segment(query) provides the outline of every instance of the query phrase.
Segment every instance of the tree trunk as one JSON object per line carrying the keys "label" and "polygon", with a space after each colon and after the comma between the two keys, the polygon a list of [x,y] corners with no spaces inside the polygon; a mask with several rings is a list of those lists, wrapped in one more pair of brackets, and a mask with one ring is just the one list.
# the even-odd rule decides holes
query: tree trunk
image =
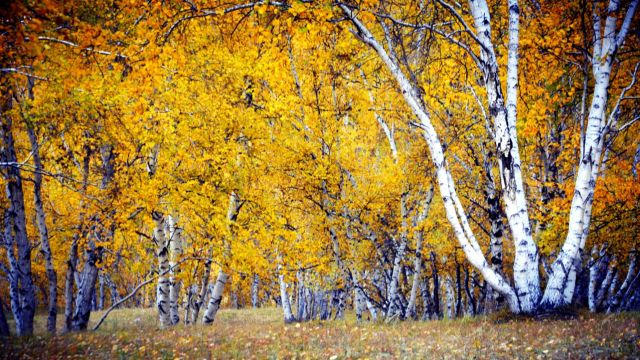
{"label": "tree trunk", "polygon": [[[499,274],[503,274],[503,215],[500,206],[500,198],[496,192],[495,182],[491,173],[491,164],[485,159],[485,172],[487,176],[487,201],[489,209],[489,217],[491,226],[489,251],[490,253],[490,263],[492,268]],[[497,310],[501,299],[500,294],[488,285],[486,297],[486,310],[490,312]]]}
{"label": "tree trunk", "polygon": [[429,279],[425,278],[420,284],[421,294],[423,301],[423,314],[421,320],[428,320],[432,318],[437,318],[437,313],[434,312],[434,308],[432,298],[430,293],[429,284]]}
{"label": "tree trunk", "polygon": [[179,257],[182,253],[182,229],[176,224],[177,220],[174,216],[168,216],[169,238],[169,264],[170,268],[169,279],[169,301],[170,323],[171,325],[175,325],[180,322],[179,309],[178,305],[181,282],[176,277],[181,270],[175,265]]}
{"label": "tree trunk", "polygon": [[153,234],[153,239],[157,249],[156,255],[158,259],[158,272],[161,274],[158,278],[156,303],[158,309],[160,326],[164,328],[172,324],[171,323],[169,308],[169,292],[170,284],[168,276],[166,274],[169,267],[168,254],[169,256],[169,248],[165,236],[165,220],[163,215],[156,211],[152,211],[152,217],[155,223],[155,226]]}
{"label": "tree trunk", "polygon": [[393,261],[393,267],[389,289],[389,293],[388,297],[389,305],[386,315],[387,319],[404,319],[404,311],[399,293],[399,280],[402,263],[404,259],[405,252],[407,245],[407,219],[408,215],[406,201],[407,203],[408,193],[404,192],[401,196],[400,206],[401,226],[399,237],[399,242],[397,246],[396,254]]}
{"label": "tree trunk", "polygon": [[[205,269],[201,283],[201,287],[194,305],[192,310],[191,321],[193,324],[197,323],[199,312],[203,305],[206,298],[209,287],[209,281],[211,269],[211,260],[207,259],[205,263]],[[211,257],[212,253],[210,250],[209,257]]]}
{"label": "tree trunk", "polygon": [[[109,277],[110,276],[104,275],[108,277],[106,278],[110,293],[111,303],[112,305],[120,301],[120,295],[117,290],[117,288],[115,284],[111,278]],[[149,300],[152,301],[154,300]]]}
{"label": "tree trunk", "polygon": [[436,255],[433,251],[430,253],[430,257],[432,268],[432,275],[434,288],[433,291],[433,309],[435,317],[440,318],[442,314],[440,307],[440,287],[438,271],[437,264]]}
{"label": "tree trunk", "polygon": [[456,262],[456,291],[455,312],[455,316],[460,318],[463,314],[462,287],[462,282],[460,264]]}
{"label": "tree trunk", "polygon": [[19,314],[21,310],[20,305],[20,294],[18,272],[19,265],[16,258],[13,240],[11,219],[9,211],[5,209],[4,216],[4,225],[5,225],[3,237],[3,242],[5,246],[9,264],[9,272],[7,275],[9,286],[9,294],[11,309],[16,325],[16,330],[21,329],[21,323],[20,325],[21,318]]}
{"label": "tree trunk", "polygon": [[67,269],[65,277],[65,315],[64,332],[71,331],[72,327],[74,290],[75,276],[76,269],[78,260],[77,255],[78,248],[77,241],[77,234],[74,234],[68,260],[67,261]]}
{"label": "tree trunk", "polygon": [[450,276],[447,276],[445,283],[446,297],[446,318],[449,319],[453,319],[455,314],[454,313],[454,291],[451,278]]}
{"label": "tree trunk", "polygon": [[224,290],[228,277],[226,273],[222,270],[220,270],[214,286],[205,312],[203,318],[203,324],[208,325],[213,323],[216,315],[220,307]]}
{"label": "tree trunk", "polygon": [[34,201],[36,213],[36,219],[38,230],[40,235],[41,249],[45,262],[45,270],[49,285],[48,288],[48,306],[47,329],[49,333],[55,334],[56,330],[57,308],[57,276],[53,264],[45,213],[42,198],[42,174],[43,168],[40,156],[39,145],[33,127],[27,126],[27,130],[31,145],[32,153],[35,169],[33,177],[34,185]]}
{"label": "tree trunk", "polygon": [[[422,230],[413,232],[416,239],[416,244],[412,283],[409,301],[407,307],[407,312],[406,316],[415,319],[417,318],[416,305],[418,289],[420,286],[423,260],[422,257],[422,247],[424,234]],[[433,198],[434,190],[433,184],[425,195],[423,201],[421,210],[414,219],[413,224],[413,228],[418,227],[427,218]]]}
{"label": "tree trunk", "polygon": [[[598,254],[596,246],[593,247],[592,254],[592,258],[590,262],[589,271],[588,305],[591,312],[595,312],[597,307],[597,294],[602,278],[603,269],[604,270],[608,264],[607,259],[605,252],[605,246],[602,246]],[[597,259],[595,257],[599,255]]]}
{"label": "tree trunk", "polygon": [[99,293],[97,301],[97,306],[98,310],[102,310],[104,309],[105,299],[105,288],[104,290],[105,282],[104,275],[102,274],[100,275],[99,276]]}
{"label": "tree trunk", "polygon": [[284,314],[284,320],[286,324],[291,323],[296,321],[296,320],[291,309],[289,298],[287,291],[287,285],[284,279],[284,275],[282,273],[281,266],[279,265],[278,273],[278,277],[280,290],[280,298],[282,307]]}
{"label": "tree trunk", "polygon": [[10,336],[10,332],[6,317],[5,318],[4,307],[1,300],[0,303],[0,337],[6,337]]}
{"label": "tree trunk", "polygon": [[[356,16],[355,12],[349,7],[344,4],[338,4],[340,8],[347,18],[351,21],[359,35],[359,39],[375,50],[380,58],[394,77],[406,102],[420,121],[422,132],[431,152],[431,159],[435,167],[438,184],[443,201],[447,218],[452,226],[456,237],[469,262],[480,271],[487,281],[507,298],[512,311],[517,312],[522,310],[515,292],[511,286],[505,281],[504,277],[496,273],[488,264],[471,228],[466,214],[455,189],[455,185],[449,172],[442,144],[433,125],[429,114],[423,105],[419,95],[419,90],[413,87],[399,66],[389,55],[385,49],[369,30]],[[537,263],[536,265],[536,274],[531,275],[535,283],[537,276]]]}
{"label": "tree trunk", "polygon": [[260,307],[259,300],[259,277],[257,273],[253,275],[251,289],[252,308],[256,308]]}
{"label": "tree trunk", "polygon": [[467,299],[467,312],[466,310],[467,315],[475,316],[477,311],[477,304],[474,292],[474,286],[470,283],[472,279],[475,275],[472,273],[470,277],[469,271],[467,267],[465,267],[465,280],[464,282],[465,292]]}
{"label": "tree trunk", "polygon": [[[18,295],[17,303],[18,307],[14,311],[18,335],[31,335],[33,331],[33,322],[36,304],[35,286],[33,282],[31,267],[31,246],[27,234],[24,198],[21,173],[18,166],[7,166],[4,171],[6,195],[9,204],[8,217],[9,231],[5,231],[6,241],[10,240],[9,245],[17,248],[16,268],[12,272],[19,289],[14,295]],[[12,118],[4,112],[10,109],[12,105],[10,99],[3,103],[0,112],[1,123],[0,134],[2,138],[2,159],[7,163],[18,164],[12,131]]]}
{"label": "tree trunk", "polygon": [[576,258],[584,248],[590,222],[591,215],[590,211],[593,200],[604,139],[607,129],[604,117],[609,93],[611,70],[618,49],[623,43],[635,13],[639,0],[633,0],[630,4],[619,32],[617,30],[617,16],[619,11],[620,1],[611,0],[608,7],[604,31],[601,30],[601,20],[599,15],[594,12],[594,46],[592,58],[592,69],[595,82],[589,113],[583,148],[577,173],[574,194],[571,206],[567,236],[561,250],[552,267],[552,274],[547,284],[541,306],[549,308],[566,305],[567,298],[563,291],[572,266]]}
{"label": "tree trunk", "polygon": [[623,282],[620,287],[611,298],[608,305],[607,310],[607,314],[618,310],[623,299],[625,293],[631,284],[633,280],[636,271],[636,267],[638,262],[636,257],[636,253],[634,250],[629,256],[629,261],[627,274]]}
{"label": "tree trunk", "polygon": [[615,265],[615,258],[609,262],[609,266],[607,267],[607,271],[603,281],[601,283],[595,299],[595,308],[591,311],[600,311],[603,303],[610,289],[610,286],[617,272],[617,268]]}
{"label": "tree trunk", "polygon": [[334,316],[334,320],[344,320],[345,311],[346,305],[347,292],[343,289],[335,289],[334,292],[334,307],[336,308],[336,312]]}
{"label": "tree trunk", "polygon": [[516,112],[518,77],[519,8],[516,0],[509,0],[509,34],[507,76],[507,96],[505,101],[498,72],[498,64],[491,36],[491,18],[488,5],[484,0],[469,1],[469,5],[474,21],[477,37],[481,45],[480,57],[484,83],[487,94],[490,116],[493,121],[496,147],[507,220],[512,233],[515,250],[514,267],[514,281],[517,303],[513,303],[514,299],[510,299],[512,311],[529,313],[535,311],[540,295],[540,290],[538,266],[539,262],[537,248],[533,240],[522,177],[521,164],[516,128]]}
{"label": "tree trunk", "polygon": [[98,269],[96,265],[101,259],[101,250],[99,247],[94,250],[87,250],[87,259],[80,277],[80,283],[77,294],[74,314],[72,320],[71,330],[76,331],[81,331],[86,330],[89,321],[95,289],[95,286],[98,275]]}
{"label": "tree trunk", "polygon": [[[202,319],[204,324],[210,324],[214,321],[216,314],[220,307],[225,285],[228,280],[228,276],[224,271],[224,269],[220,269],[216,282],[211,293],[207,308]],[[240,209],[243,205],[238,194],[234,190],[229,196],[229,202],[227,215],[228,227],[228,238],[224,237],[223,245],[225,258],[231,256],[230,242],[235,236],[235,230],[233,226],[239,214]]]}
{"label": "tree trunk", "polygon": [[184,299],[185,308],[184,309],[184,324],[187,325],[191,324],[191,320],[192,320],[191,316],[196,301],[196,297],[195,295],[197,291],[197,285],[193,285],[191,286],[187,286],[186,289]]}
{"label": "tree trunk", "polygon": [[361,322],[363,314],[366,309],[365,299],[361,293],[358,289],[354,287],[354,309],[356,314],[356,318],[357,322]]}

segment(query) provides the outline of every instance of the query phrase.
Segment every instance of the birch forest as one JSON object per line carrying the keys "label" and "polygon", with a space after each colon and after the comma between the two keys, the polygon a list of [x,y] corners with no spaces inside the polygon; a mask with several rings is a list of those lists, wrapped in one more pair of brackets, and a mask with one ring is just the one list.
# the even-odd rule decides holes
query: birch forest
{"label": "birch forest", "polygon": [[0,358],[296,358],[634,358],[640,355],[640,53],[640,13],[637,0],[264,0],[8,0],[0,4],[0,229],[0,351]]}

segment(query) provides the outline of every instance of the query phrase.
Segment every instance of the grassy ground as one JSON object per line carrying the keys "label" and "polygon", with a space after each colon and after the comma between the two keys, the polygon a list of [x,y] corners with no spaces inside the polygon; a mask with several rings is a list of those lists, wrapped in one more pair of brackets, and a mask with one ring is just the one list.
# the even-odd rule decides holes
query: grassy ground
{"label": "grassy ground", "polygon": [[[197,359],[220,358],[318,358],[331,359],[354,358],[557,358],[640,358],[640,313],[607,316],[583,314],[572,320],[549,320],[539,321],[524,319],[497,323],[494,318],[459,319],[454,321],[404,322],[391,324],[373,323],[357,324],[351,315],[345,320],[284,325],[280,309],[267,308],[256,310],[222,310],[213,326],[186,327],[182,325],[166,330],[158,330],[156,323],[156,314],[153,309],[124,309],[113,312],[97,332],[76,333],[51,337],[45,334],[45,316],[38,316],[36,320],[36,336],[29,338],[14,338],[0,343],[0,357],[9,359],[50,358],[83,358],[102,359],[135,358]],[[92,315],[94,321],[99,318],[100,312]]]}

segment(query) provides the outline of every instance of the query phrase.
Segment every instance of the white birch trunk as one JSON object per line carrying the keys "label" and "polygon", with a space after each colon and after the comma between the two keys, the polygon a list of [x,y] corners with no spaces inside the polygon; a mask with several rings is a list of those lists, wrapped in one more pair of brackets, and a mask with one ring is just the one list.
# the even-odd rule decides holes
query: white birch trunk
{"label": "white birch trunk", "polygon": [[[228,279],[228,275],[224,271],[224,269],[220,269],[216,282],[214,286],[205,312],[203,316],[203,324],[210,324],[214,321],[216,313],[219,310],[225,285]],[[236,220],[242,205],[238,195],[234,190],[229,197],[229,203],[227,215],[228,227],[228,238],[226,238],[223,244],[225,256],[230,256],[230,242],[234,237],[234,230],[233,225]]]}
{"label": "white birch trunk", "polygon": [[509,0],[509,42],[507,72],[507,100],[506,105],[502,91],[498,71],[498,64],[491,37],[491,16],[485,0],[469,0],[469,6],[473,17],[478,41],[481,45],[481,58],[483,75],[488,98],[489,112],[494,124],[494,137],[496,144],[507,220],[512,233],[515,250],[514,269],[514,283],[520,311],[528,313],[534,311],[540,296],[540,290],[538,266],[539,262],[537,248],[533,241],[522,177],[521,166],[516,129],[516,114],[518,74],[519,7],[516,0]]}
{"label": "white birch trunk", "polygon": [[161,275],[158,277],[156,301],[158,311],[160,326],[164,328],[171,324],[169,309],[169,280],[166,274],[169,267],[168,254],[169,256],[169,250],[165,235],[165,218],[161,213],[154,211],[152,213],[152,217],[155,223],[153,234],[153,239],[157,250],[156,254],[158,261],[158,271]]}
{"label": "white birch trunk", "polygon": [[252,306],[253,308],[257,308],[260,306],[259,301],[259,275],[254,273],[253,277],[251,289]]}
{"label": "white birch trunk", "polygon": [[284,314],[284,320],[286,324],[291,323],[296,321],[291,308],[290,301],[287,291],[287,284],[284,279],[284,275],[282,273],[282,269],[281,265],[278,265],[278,278],[280,290],[280,295],[281,303]]}
{"label": "white birch trunk", "polygon": [[88,250],[86,259],[80,278],[73,317],[72,321],[71,330],[76,331],[81,331],[86,330],[90,317],[92,306],[92,302],[95,292],[95,286],[98,275],[98,269],[96,265],[101,259],[101,255],[99,250]]}
{"label": "white birch trunk", "polygon": [[363,314],[366,309],[365,299],[363,297],[360,291],[356,288],[354,288],[354,300],[353,300],[356,317],[357,322],[361,322]]}
{"label": "white birch trunk", "polygon": [[[33,321],[35,313],[36,302],[35,287],[32,276],[31,263],[31,246],[27,234],[24,197],[21,174],[19,168],[14,166],[8,166],[3,172],[5,183],[6,196],[9,204],[7,211],[9,229],[5,233],[12,247],[16,245],[17,255],[15,263],[16,267],[12,275],[19,288],[17,292],[18,299],[14,300],[18,306],[14,311],[18,335],[31,335],[33,331]],[[9,163],[17,163],[17,159],[12,131],[12,121],[11,116],[5,114],[5,105],[11,106],[10,98],[6,104],[0,104],[0,117],[2,121],[0,129],[2,161]]]}
{"label": "white birch trunk", "polygon": [[176,217],[172,216],[168,216],[169,238],[169,264],[170,268],[169,277],[169,301],[170,323],[172,325],[178,324],[180,322],[178,301],[181,287],[181,282],[177,279],[180,269],[175,266],[182,252],[183,246],[182,229],[178,226]]}
{"label": "white birch trunk", "polygon": [[378,318],[378,313],[375,306],[369,299],[366,294],[362,284],[361,279],[362,281],[367,278],[366,271],[360,280],[359,278],[357,269],[354,273],[354,277],[353,279],[354,283],[354,287],[357,294],[363,300],[367,310],[369,311],[371,320],[376,322]]}
{"label": "white birch trunk", "polygon": [[394,77],[406,102],[420,121],[424,137],[427,142],[436,171],[438,185],[444,204],[448,220],[452,226],[457,240],[471,264],[476,267],[489,283],[506,297],[512,310],[516,312],[520,311],[516,295],[512,287],[498,274],[489,266],[469,225],[467,217],[460,203],[447,167],[441,142],[431,122],[430,117],[415,94],[415,90],[396,63],[392,61],[386,51],[366,27],[346,5],[340,4],[343,13],[350,19],[362,41],[376,51],[380,58]]}
{"label": "white birch trunk", "polygon": [[399,280],[402,263],[407,245],[407,217],[408,217],[406,205],[408,193],[404,192],[401,196],[400,206],[401,226],[399,237],[399,243],[397,247],[396,255],[394,258],[388,298],[389,306],[386,316],[388,320],[401,319],[404,317],[404,311],[399,292]]}
{"label": "white birch trunk", "polygon": [[589,110],[588,120],[584,143],[584,148],[576,177],[575,189],[570,211],[567,237],[557,258],[552,267],[552,275],[547,284],[542,302],[543,307],[556,307],[565,305],[566,297],[562,295],[571,267],[582,249],[583,250],[590,221],[590,214],[586,215],[593,198],[598,169],[606,128],[604,119],[612,66],[618,49],[623,43],[637,7],[639,0],[633,0],[628,9],[620,30],[616,31],[620,1],[616,0],[611,0],[608,6],[604,32],[601,31],[601,19],[598,13],[594,11],[594,43],[592,69],[595,81],[592,100]]}
{"label": "white birch trunk", "polygon": [[[421,280],[422,266],[423,262],[422,255],[423,231],[417,231],[413,234],[416,239],[416,245],[414,263],[414,272],[409,301],[407,307],[407,317],[417,318],[416,307],[417,295]],[[433,197],[434,189],[432,185],[425,195],[420,212],[414,219],[413,226],[417,227],[427,218]]]}
{"label": "white birch trunk", "polygon": [[[105,276],[106,275],[103,274],[99,275],[99,291],[97,301],[97,308],[98,310],[102,310],[104,309],[105,299]],[[143,305],[144,307],[144,302]]]}
{"label": "white birch trunk", "polygon": [[629,256],[629,262],[628,269],[627,273],[623,282],[613,296],[612,296],[607,308],[607,313],[610,313],[614,311],[618,311],[623,297],[625,293],[631,284],[634,278],[636,272],[637,260],[635,250]]}
{"label": "white birch trunk", "polygon": [[445,314],[447,319],[453,319],[454,317],[454,291],[451,277],[447,276],[447,278],[445,282],[446,300],[446,310]]}
{"label": "white birch trunk", "polygon": [[609,293],[610,287],[617,272],[617,269],[615,265],[615,258],[610,261],[610,265],[607,267],[607,271],[604,279],[600,285],[599,289],[597,293],[595,303],[595,308],[591,311],[598,311],[600,310],[605,299],[608,293]]}
{"label": "white birch trunk", "polygon": [[437,318],[437,314],[435,308],[430,292],[430,280],[428,278],[421,282],[420,287],[421,294],[423,301],[423,309],[422,320],[428,320],[432,318]]}
{"label": "white birch trunk", "polygon": [[[211,260],[209,259],[205,261],[205,270],[202,279],[200,290],[192,308],[191,321],[193,324],[197,323],[199,312],[203,305],[205,301],[207,294],[209,286],[209,281],[211,269]],[[209,252],[209,257],[212,255],[212,251]]]}
{"label": "white birch trunk", "polygon": [[9,265],[9,273],[7,274],[7,278],[9,285],[9,298],[12,312],[14,319],[17,332],[22,328],[20,313],[20,296],[19,292],[18,265],[15,253],[12,229],[12,222],[8,211],[4,211],[3,217],[4,223],[3,243],[6,249]]}
{"label": "white birch trunk", "polygon": [[222,270],[220,270],[217,277],[216,281],[211,294],[207,308],[203,316],[203,324],[212,324],[219,309],[220,309],[222,298],[224,292],[224,288],[228,280],[227,274]]}
{"label": "white birch trunk", "polygon": [[594,246],[590,263],[589,272],[588,297],[588,306],[591,312],[595,312],[597,305],[597,294],[599,282],[602,277],[602,270],[606,265],[605,252],[605,248],[606,247],[602,246],[599,251],[596,246]]}

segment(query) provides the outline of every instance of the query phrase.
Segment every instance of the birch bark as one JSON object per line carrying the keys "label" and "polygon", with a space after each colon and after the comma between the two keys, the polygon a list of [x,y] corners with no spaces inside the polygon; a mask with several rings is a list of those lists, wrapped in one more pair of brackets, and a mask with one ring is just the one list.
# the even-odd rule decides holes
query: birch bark
{"label": "birch bark", "polygon": [[[14,312],[18,335],[31,335],[33,331],[33,322],[36,304],[35,287],[32,276],[31,265],[31,245],[27,236],[24,197],[21,174],[18,166],[7,166],[4,172],[6,195],[10,206],[7,211],[8,217],[9,231],[5,232],[6,239],[11,240],[10,247],[16,246],[17,254],[13,276],[19,288],[16,294],[18,298]],[[12,118],[5,112],[11,108],[10,98],[0,109],[0,120],[2,124],[0,128],[0,136],[2,140],[2,156],[5,163],[17,163],[17,158],[12,131]]]}
{"label": "birch bark", "polygon": [[[196,324],[200,310],[205,301],[209,286],[209,281],[211,269],[211,260],[207,259],[205,263],[205,268],[204,273],[202,279],[200,290],[197,296],[197,298],[192,309],[191,319],[191,323]],[[210,249],[209,256],[210,257],[212,256],[212,252]]]}
{"label": "birch bark", "polygon": [[228,275],[222,270],[220,270],[217,277],[215,284],[213,287],[207,307],[203,316],[203,324],[207,325],[213,323],[216,315],[220,307],[225,286],[228,280]]}
{"label": "birch bark", "polygon": [[604,32],[601,28],[601,18],[597,10],[597,4],[594,4],[593,22],[594,38],[594,45],[591,65],[595,83],[588,116],[587,128],[584,141],[584,148],[577,171],[574,195],[572,199],[567,236],[560,252],[552,266],[552,275],[548,281],[542,301],[542,307],[551,308],[567,305],[568,296],[563,296],[570,270],[576,258],[584,248],[590,221],[590,206],[593,200],[598,168],[602,151],[603,138],[606,130],[604,119],[608,96],[612,65],[619,47],[623,44],[638,5],[638,0],[631,1],[619,31],[617,31],[618,14],[620,4],[620,0],[612,0],[608,3]]}
{"label": "birch bark", "polygon": [[[417,295],[421,280],[421,276],[423,262],[422,255],[422,246],[424,234],[422,230],[414,232],[414,236],[416,239],[416,243],[414,264],[412,284],[409,301],[407,307],[407,317],[417,318],[416,307]],[[432,185],[424,196],[422,201],[421,210],[414,219],[413,224],[414,229],[428,217],[434,192],[434,188]]]}
{"label": "birch bark", "polygon": [[259,301],[259,276],[258,274],[254,274],[253,276],[251,290],[252,307],[254,308],[258,308],[260,306]]}
{"label": "birch bark", "polygon": [[488,100],[489,113],[494,125],[494,139],[496,144],[506,215],[513,239],[515,251],[513,272],[515,291],[520,311],[528,313],[535,311],[540,295],[539,274],[538,267],[539,263],[537,247],[533,241],[522,177],[521,165],[516,128],[516,113],[518,78],[519,7],[516,0],[509,0],[509,34],[507,76],[507,98],[505,103],[498,72],[498,64],[491,36],[491,18],[488,5],[485,0],[469,0],[469,7],[473,18],[478,41],[481,48],[481,68]]}
{"label": "birch bark", "polygon": [[[203,316],[203,324],[212,324],[219,309],[224,290],[225,285],[228,279],[228,275],[224,271],[224,269],[220,269],[218,276],[205,312]],[[243,203],[240,201],[239,197],[234,190],[229,197],[229,205],[227,214],[228,228],[228,236],[232,239],[234,236],[234,229],[233,227]],[[229,243],[231,239],[225,239],[223,246],[225,249],[225,255],[230,257],[230,245]]]}
{"label": "birch bark", "polygon": [[180,321],[178,301],[181,287],[181,282],[176,278],[180,271],[178,267],[175,266],[182,252],[183,246],[182,230],[177,223],[177,218],[174,216],[168,216],[169,234],[169,265],[170,269],[169,278],[169,301],[170,325],[177,325]]}
{"label": "birch bark", "polygon": [[76,331],[81,331],[86,330],[92,308],[92,301],[95,291],[95,285],[98,274],[98,270],[96,263],[100,261],[101,254],[99,247],[94,250],[87,250],[87,259],[84,265],[80,278],[81,280],[78,287],[78,292],[76,298],[76,304],[72,321],[71,330]]}
{"label": "birch bark", "polygon": [[282,272],[282,266],[279,264],[277,269],[280,292],[280,296],[282,308],[284,313],[284,320],[286,324],[291,323],[296,321],[292,311],[290,303],[289,296],[287,292],[287,284],[284,279],[284,275]]}
{"label": "birch bark", "polygon": [[507,298],[512,311],[519,312],[520,308],[516,294],[512,287],[498,274],[489,266],[471,229],[466,215],[459,200],[449,172],[442,145],[432,123],[428,113],[421,103],[420,99],[416,98],[416,92],[397,64],[390,57],[385,49],[376,39],[366,26],[362,23],[348,6],[341,4],[339,6],[347,18],[351,21],[360,40],[373,49],[378,55],[387,68],[394,77],[406,102],[420,121],[423,134],[429,148],[436,172],[438,185],[444,204],[447,217],[453,228],[455,236],[471,264],[476,267],[490,284]]}
{"label": "birch bark", "polygon": [[156,294],[156,304],[158,311],[160,326],[164,328],[170,325],[169,300],[169,285],[170,285],[167,273],[169,269],[169,263],[168,258],[169,250],[165,234],[165,218],[163,214],[157,211],[152,211],[152,218],[155,223],[155,226],[153,232],[153,239],[156,246],[156,254],[158,261],[158,271],[160,275],[158,278]]}

